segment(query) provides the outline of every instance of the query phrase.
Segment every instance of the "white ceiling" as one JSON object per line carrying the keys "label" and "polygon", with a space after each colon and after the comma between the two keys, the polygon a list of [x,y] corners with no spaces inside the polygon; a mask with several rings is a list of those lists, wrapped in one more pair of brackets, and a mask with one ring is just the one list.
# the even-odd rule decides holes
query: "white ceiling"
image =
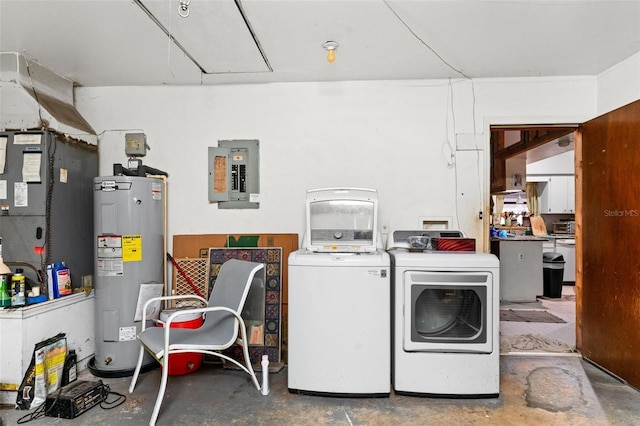
{"label": "white ceiling", "polygon": [[[83,86],[207,84],[350,80],[460,78],[596,75],[640,51],[640,0],[497,0],[493,1],[369,0],[190,0],[188,18],[178,16],[179,0],[98,0],[0,0],[0,51],[16,51]],[[328,63],[322,42],[335,39],[339,44],[335,63]],[[149,15],[155,18],[184,48],[188,55],[179,49]],[[256,43],[237,6],[242,9],[255,37]]]}

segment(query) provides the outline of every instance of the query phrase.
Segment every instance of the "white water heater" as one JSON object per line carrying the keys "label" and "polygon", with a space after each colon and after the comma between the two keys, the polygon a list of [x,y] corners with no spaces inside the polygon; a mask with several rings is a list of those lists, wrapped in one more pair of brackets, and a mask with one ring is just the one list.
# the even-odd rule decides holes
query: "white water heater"
{"label": "white water heater", "polygon": [[[165,197],[163,179],[133,176],[109,176],[94,178],[94,211],[95,299],[95,361],[90,367],[94,374],[103,377],[123,377],[132,375],[136,365],[140,347],[136,336],[141,330],[141,321],[134,320],[142,284],[161,284],[164,288],[164,209]],[[142,368],[155,366],[154,359],[146,353]]]}

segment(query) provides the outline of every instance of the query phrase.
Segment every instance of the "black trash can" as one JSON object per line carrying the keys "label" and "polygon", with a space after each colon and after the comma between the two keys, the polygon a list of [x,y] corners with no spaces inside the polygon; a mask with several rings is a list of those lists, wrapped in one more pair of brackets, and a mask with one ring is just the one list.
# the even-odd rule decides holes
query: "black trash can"
{"label": "black trash can", "polygon": [[565,262],[562,254],[554,252],[543,253],[543,296],[551,298],[560,298],[562,294],[563,279]]}

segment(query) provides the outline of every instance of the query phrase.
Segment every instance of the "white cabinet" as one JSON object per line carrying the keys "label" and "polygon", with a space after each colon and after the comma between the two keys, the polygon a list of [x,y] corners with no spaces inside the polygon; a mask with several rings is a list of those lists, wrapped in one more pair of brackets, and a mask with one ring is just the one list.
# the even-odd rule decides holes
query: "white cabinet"
{"label": "white cabinet", "polygon": [[555,244],[553,240],[548,240],[543,242],[543,253],[548,252],[554,252],[556,248]]}
{"label": "white cabinet", "polygon": [[565,262],[564,269],[563,282],[575,282],[576,269],[575,258],[575,239],[561,239],[556,242],[556,252],[562,254]]}
{"label": "white cabinet", "polygon": [[540,191],[540,213],[544,214],[549,213],[575,213],[575,184],[574,175],[557,175],[546,177],[539,185]]}
{"label": "white cabinet", "polygon": [[533,238],[523,239],[501,239],[497,241],[492,241],[492,253],[498,255],[500,262],[500,300],[516,302],[535,302],[537,297],[543,294],[543,240]]}

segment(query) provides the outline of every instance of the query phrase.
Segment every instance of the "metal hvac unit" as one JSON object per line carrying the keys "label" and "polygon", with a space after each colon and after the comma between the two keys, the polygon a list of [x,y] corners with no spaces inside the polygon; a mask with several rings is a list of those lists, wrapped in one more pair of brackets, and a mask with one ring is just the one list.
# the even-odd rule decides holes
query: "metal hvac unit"
{"label": "metal hvac unit", "polygon": [[[163,179],[133,176],[107,176],[94,179],[95,297],[95,321],[96,327],[95,346],[95,362],[90,366],[94,374],[104,377],[122,377],[132,375],[136,365],[140,347],[136,337],[143,323],[135,317],[141,287],[145,284],[164,284],[164,217],[165,189]],[[155,361],[147,354],[143,367],[155,367]]]}
{"label": "metal hvac unit", "polygon": [[68,137],[56,131],[0,131],[0,233],[3,260],[13,266],[30,265],[24,271],[27,278],[43,285],[42,291],[46,291],[46,281],[42,282],[37,270],[45,270],[46,264],[64,261],[70,269],[73,287],[81,287],[85,276],[91,277],[93,273],[91,230],[93,225],[92,181],[98,174],[98,151],[96,146]]}

